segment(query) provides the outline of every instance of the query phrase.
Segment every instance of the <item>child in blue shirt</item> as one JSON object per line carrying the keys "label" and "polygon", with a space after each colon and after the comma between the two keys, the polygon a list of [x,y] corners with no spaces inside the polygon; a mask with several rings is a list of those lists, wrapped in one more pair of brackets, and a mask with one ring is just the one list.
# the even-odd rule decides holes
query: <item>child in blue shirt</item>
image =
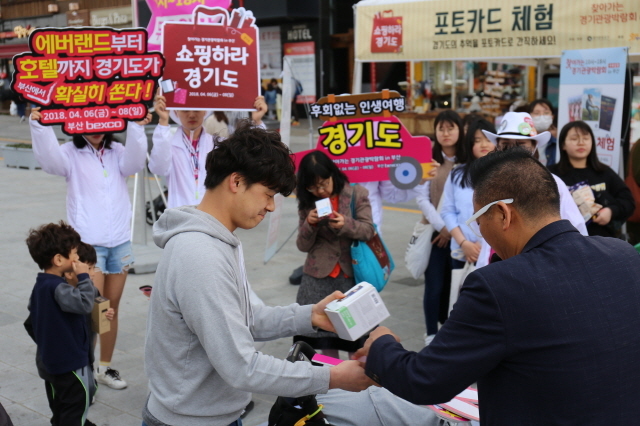
{"label": "child in blue shirt", "polygon": [[[92,369],[90,363],[90,354],[92,350],[92,337],[86,316],[91,313],[96,295],[96,291],[89,276],[89,266],[79,261],[77,250],[81,243],[79,234],[70,226],[62,221],[58,224],[52,223],[31,230],[26,241],[31,257],[44,272],[38,274],[29,302],[29,307],[34,339],[37,345],[36,362],[40,376],[44,379],[48,401],[53,414],[51,421],[53,426],[79,425],[90,426],[95,424],[87,420],[88,409],[95,389]],[[75,272],[78,281],[75,287],[64,279],[64,273]]]}

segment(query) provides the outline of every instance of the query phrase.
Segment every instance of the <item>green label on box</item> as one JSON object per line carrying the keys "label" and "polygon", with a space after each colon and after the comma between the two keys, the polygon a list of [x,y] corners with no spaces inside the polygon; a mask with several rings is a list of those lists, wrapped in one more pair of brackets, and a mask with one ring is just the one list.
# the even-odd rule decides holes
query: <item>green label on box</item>
{"label": "green label on box", "polygon": [[348,328],[353,328],[356,324],[356,323],[347,307],[341,307],[338,311],[343,320]]}

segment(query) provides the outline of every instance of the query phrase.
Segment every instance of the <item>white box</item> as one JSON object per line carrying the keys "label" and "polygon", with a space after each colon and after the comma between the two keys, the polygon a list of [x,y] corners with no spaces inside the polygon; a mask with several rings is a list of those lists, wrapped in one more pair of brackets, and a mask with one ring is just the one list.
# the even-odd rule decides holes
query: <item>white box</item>
{"label": "white box", "polygon": [[329,216],[332,212],[332,207],[331,202],[329,198],[326,198],[318,200],[315,203],[317,211],[318,217],[320,218],[325,216]]}
{"label": "white box", "polygon": [[346,340],[355,341],[378,325],[390,315],[383,301],[374,286],[366,282],[361,282],[348,291],[345,298],[339,300],[335,300],[328,304],[325,311],[336,330],[339,337]]}

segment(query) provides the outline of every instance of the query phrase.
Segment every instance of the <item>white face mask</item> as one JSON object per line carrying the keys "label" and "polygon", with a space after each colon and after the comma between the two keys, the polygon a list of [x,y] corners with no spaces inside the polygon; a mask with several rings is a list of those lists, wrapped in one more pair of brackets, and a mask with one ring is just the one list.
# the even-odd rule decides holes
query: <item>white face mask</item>
{"label": "white face mask", "polygon": [[538,115],[540,116],[536,116],[532,117],[533,123],[535,128],[537,132],[540,132],[547,131],[550,127],[553,121],[553,116],[549,115]]}

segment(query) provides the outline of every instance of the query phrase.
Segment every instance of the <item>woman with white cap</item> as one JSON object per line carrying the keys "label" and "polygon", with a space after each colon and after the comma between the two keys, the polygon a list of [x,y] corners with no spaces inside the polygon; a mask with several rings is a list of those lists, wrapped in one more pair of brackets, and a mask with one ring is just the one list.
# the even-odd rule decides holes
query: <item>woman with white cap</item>
{"label": "woman with white cap", "polygon": [[[534,158],[538,159],[537,146],[546,144],[552,136],[548,131],[537,133],[534,122],[530,114],[522,112],[507,112],[498,126],[497,134],[483,130],[488,139],[495,143],[499,152],[518,146],[529,151]],[[583,218],[565,184],[560,178],[552,174],[557,185],[560,196],[560,218],[569,220],[582,235],[588,235]],[[484,239],[476,265],[476,269],[489,264],[493,253],[491,248]]]}
{"label": "woman with white cap", "polygon": [[[206,177],[205,164],[208,153],[214,148],[214,138],[204,130],[203,124],[206,117],[211,114],[212,110],[166,110],[166,99],[162,96],[156,96],[155,109],[159,117],[159,123],[153,134],[153,147],[150,155],[149,170],[154,174],[167,177],[168,195],[167,208],[199,204],[205,191],[204,182]],[[267,107],[264,98],[260,96],[256,100],[254,105],[256,109],[252,116],[254,123],[260,126],[262,116],[266,113]],[[178,131],[172,134],[169,124],[169,116],[179,125]]]}

